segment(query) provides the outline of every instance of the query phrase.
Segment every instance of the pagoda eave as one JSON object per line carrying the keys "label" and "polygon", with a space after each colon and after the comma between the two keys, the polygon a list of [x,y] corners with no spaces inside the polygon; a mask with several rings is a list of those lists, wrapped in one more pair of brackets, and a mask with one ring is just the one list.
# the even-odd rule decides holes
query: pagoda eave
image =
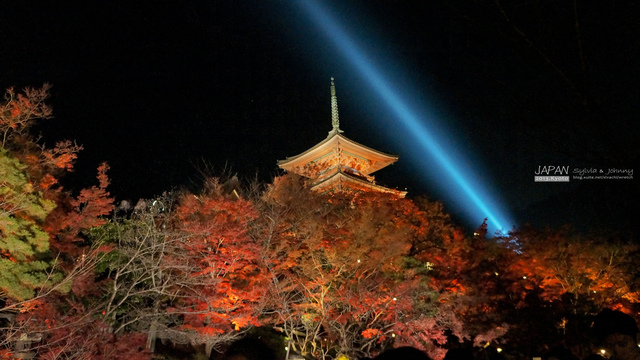
{"label": "pagoda eave", "polygon": [[345,155],[366,160],[370,162],[370,166],[362,172],[368,175],[385,167],[392,164],[398,160],[398,156],[388,154],[378,151],[356,142],[337,132],[336,132],[310,149],[300,154],[278,161],[277,166],[288,171],[293,171],[297,168],[302,168],[308,164],[312,163],[332,155],[337,156],[337,153],[344,153]]}
{"label": "pagoda eave", "polygon": [[351,189],[357,191],[373,191],[393,194],[404,199],[407,193],[406,191],[401,191],[389,188],[366,181],[354,176],[352,176],[343,172],[336,172],[335,174],[313,185],[311,189],[315,191],[323,192],[335,189],[339,189],[343,191],[346,189]]}

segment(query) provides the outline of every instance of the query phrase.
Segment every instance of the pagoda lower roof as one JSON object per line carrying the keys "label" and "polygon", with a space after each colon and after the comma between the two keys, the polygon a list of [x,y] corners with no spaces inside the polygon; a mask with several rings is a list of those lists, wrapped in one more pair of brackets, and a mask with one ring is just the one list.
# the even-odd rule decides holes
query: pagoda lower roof
{"label": "pagoda lower roof", "polygon": [[398,156],[389,154],[379,151],[358,143],[350,139],[343,135],[338,131],[332,131],[327,138],[322,141],[311,148],[297,155],[278,161],[277,164],[280,168],[291,171],[297,168],[302,168],[306,165],[340,152],[369,161],[371,165],[365,170],[361,172],[368,175],[385,167],[392,164],[398,160]]}
{"label": "pagoda lower roof", "polygon": [[394,194],[403,198],[406,196],[407,192],[388,188],[362,179],[348,174],[341,171],[339,171],[331,176],[313,185],[311,189],[317,191],[336,189],[344,188],[344,187],[356,190],[367,191],[374,191]]}

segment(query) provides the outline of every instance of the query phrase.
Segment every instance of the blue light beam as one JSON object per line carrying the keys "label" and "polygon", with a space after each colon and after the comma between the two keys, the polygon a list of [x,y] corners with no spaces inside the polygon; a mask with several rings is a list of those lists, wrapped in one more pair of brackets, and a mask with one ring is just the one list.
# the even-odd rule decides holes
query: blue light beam
{"label": "blue light beam", "polygon": [[[471,172],[471,168],[463,158],[452,159],[448,154],[455,154],[455,149],[451,148],[447,151],[437,140],[417,114],[398,94],[391,84],[365,55],[341,27],[332,17],[318,2],[311,0],[297,1],[316,23],[329,37],[357,71],[382,99],[409,133],[414,136],[420,146],[419,153],[426,151],[436,160],[435,164],[444,170],[438,173],[448,175],[437,179],[439,184],[459,205],[471,224],[480,224],[486,216],[491,231],[508,231],[505,225],[511,227],[515,224],[505,215],[496,201],[488,196],[488,187],[480,182],[480,178]],[[461,168],[465,170],[466,177],[461,173]],[[425,158],[418,154],[418,158]],[[425,163],[423,168],[430,164]],[[456,184],[453,188],[450,183]]]}

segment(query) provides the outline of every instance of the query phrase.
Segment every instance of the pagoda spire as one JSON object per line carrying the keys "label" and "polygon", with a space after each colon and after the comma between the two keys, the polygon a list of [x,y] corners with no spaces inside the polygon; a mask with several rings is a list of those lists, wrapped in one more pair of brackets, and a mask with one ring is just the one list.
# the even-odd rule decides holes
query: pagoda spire
{"label": "pagoda spire", "polygon": [[335,88],[334,79],[335,78],[331,77],[331,84],[330,88],[331,96],[331,107],[332,125],[332,129],[329,134],[331,135],[335,133],[340,133],[344,132],[339,128],[339,118],[337,98]]}

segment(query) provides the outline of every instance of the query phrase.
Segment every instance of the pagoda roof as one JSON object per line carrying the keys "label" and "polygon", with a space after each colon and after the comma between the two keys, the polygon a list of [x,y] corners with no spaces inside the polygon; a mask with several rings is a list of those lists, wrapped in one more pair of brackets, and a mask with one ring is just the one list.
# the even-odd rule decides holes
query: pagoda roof
{"label": "pagoda roof", "polygon": [[337,171],[335,174],[313,185],[311,189],[318,191],[334,189],[339,189],[343,187],[351,188],[351,189],[364,191],[371,190],[379,192],[391,193],[403,198],[406,196],[407,192],[388,188],[362,179],[356,176],[351,175],[341,171]]}
{"label": "pagoda roof", "polygon": [[307,165],[332,155],[336,156],[341,153],[368,161],[371,165],[361,171],[363,174],[368,175],[385,167],[392,164],[398,160],[398,156],[389,154],[379,151],[358,143],[350,139],[343,135],[341,130],[334,128],[329,134],[327,138],[309,149],[297,155],[278,161],[277,165],[284,170],[296,172],[293,170],[297,168],[302,168]]}

